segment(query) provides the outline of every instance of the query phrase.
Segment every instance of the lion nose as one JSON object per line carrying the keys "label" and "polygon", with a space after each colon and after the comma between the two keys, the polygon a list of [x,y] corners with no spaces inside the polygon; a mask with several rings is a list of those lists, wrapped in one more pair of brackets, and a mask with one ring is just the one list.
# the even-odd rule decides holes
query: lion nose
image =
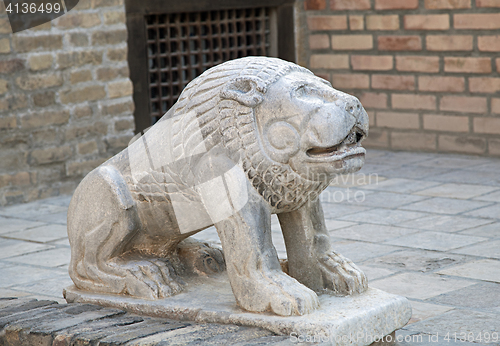
{"label": "lion nose", "polygon": [[368,115],[361,104],[361,103],[356,97],[348,95],[350,96],[345,100],[345,111],[354,117],[356,120],[355,126],[364,132],[365,136],[368,132]]}
{"label": "lion nose", "polygon": [[360,111],[361,113],[362,107],[360,101],[356,98],[352,96],[350,96],[346,101],[345,106],[345,110],[350,114],[358,118]]}

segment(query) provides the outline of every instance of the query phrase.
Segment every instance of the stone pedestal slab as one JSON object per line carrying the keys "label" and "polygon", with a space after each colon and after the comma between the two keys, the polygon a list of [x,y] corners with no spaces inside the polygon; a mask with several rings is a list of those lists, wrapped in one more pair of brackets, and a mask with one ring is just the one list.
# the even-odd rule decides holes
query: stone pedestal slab
{"label": "stone pedestal slab", "polygon": [[64,289],[64,296],[68,302],[82,302],[119,308],[139,314],[205,323],[220,323],[259,327],[264,328],[281,335],[289,335],[291,341],[314,341],[334,345],[368,345],[404,326],[411,317],[411,307],[406,298],[394,295],[370,287],[364,294],[347,297],[336,297],[325,294],[319,296],[321,307],[313,313],[302,316],[283,317],[268,313],[248,313],[237,306],[227,278],[224,273],[217,277],[201,278],[192,278],[187,280],[187,289],[182,293],[169,298],[151,301],[124,296],[91,293],[79,290],[72,286]]}

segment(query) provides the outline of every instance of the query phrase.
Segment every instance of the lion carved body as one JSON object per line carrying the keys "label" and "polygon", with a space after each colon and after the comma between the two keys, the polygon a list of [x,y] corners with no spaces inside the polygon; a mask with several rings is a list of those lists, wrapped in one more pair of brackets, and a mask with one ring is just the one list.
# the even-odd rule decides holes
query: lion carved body
{"label": "lion carved body", "polygon": [[[333,173],[359,169],[359,141],[367,132],[366,114],[356,99],[321,84],[306,70],[296,65],[275,59],[253,57],[228,62],[207,71],[188,85],[170,112],[126,149],[90,173],[77,188],[70,205],[68,216],[68,232],[72,250],[70,274],[77,288],[99,292],[121,294],[151,299],[168,297],[183,290],[183,275],[227,269],[230,281],[237,303],[245,309],[256,312],[270,310],[281,315],[305,314],[314,310],[318,303],[315,291],[330,290],[341,295],[366,290],[366,277],[353,263],[331,250],[318,197],[329,182]],[[267,113],[266,95],[281,92],[277,86],[296,74],[310,83],[313,92],[298,93],[296,99],[316,102],[311,112],[297,125],[292,120]],[[278,214],[287,246],[289,275],[282,273],[270,235],[270,213]],[[206,245],[189,242],[186,238],[212,225],[217,228],[224,252]],[[335,108],[333,113],[321,119],[320,104],[307,96],[317,91]],[[338,126],[342,129],[333,134],[340,139],[331,139],[326,131],[324,135],[314,126]],[[213,257],[212,265],[199,264],[199,256]],[[327,167],[324,179],[315,179],[323,172],[321,166]],[[302,171],[311,161],[312,174]],[[324,163],[336,155],[346,158]],[[322,122],[338,115],[332,124]]]}

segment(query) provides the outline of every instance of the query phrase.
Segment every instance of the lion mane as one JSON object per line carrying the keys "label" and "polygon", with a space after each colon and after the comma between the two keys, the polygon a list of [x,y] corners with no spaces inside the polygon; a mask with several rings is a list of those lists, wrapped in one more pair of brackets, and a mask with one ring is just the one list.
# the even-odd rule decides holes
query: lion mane
{"label": "lion mane", "polygon": [[[242,77],[249,77],[258,81],[260,93],[265,94],[269,86],[288,73],[298,71],[312,74],[308,70],[291,63],[284,63],[280,59],[261,57],[250,57],[224,63],[205,72],[186,86],[175,106],[173,114],[172,143],[174,156],[180,157],[187,152],[195,152],[202,146],[208,150],[219,145],[227,149],[233,161],[241,166],[253,186],[266,201],[277,211],[289,211],[297,209],[309,200],[316,199],[329,182],[325,179],[316,180],[301,176],[288,165],[274,161],[266,154],[257,128],[254,109],[262,100],[258,100],[251,108],[228,98],[224,89],[228,83]],[[199,140],[200,136],[194,134],[201,129],[203,144]]]}

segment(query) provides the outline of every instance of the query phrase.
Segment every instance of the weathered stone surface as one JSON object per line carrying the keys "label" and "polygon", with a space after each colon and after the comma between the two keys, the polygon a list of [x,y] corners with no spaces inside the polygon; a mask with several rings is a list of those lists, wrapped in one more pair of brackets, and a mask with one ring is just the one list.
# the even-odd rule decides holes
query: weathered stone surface
{"label": "weathered stone surface", "polygon": [[228,333],[221,334],[210,337],[207,339],[199,340],[193,344],[200,345],[219,345],[223,344],[230,345],[247,342],[251,340],[256,341],[263,337],[267,337],[271,339],[269,343],[270,344],[283,338],[279,336],[273,336],[272,333],[266,330],[260,329],[243,327],[239,327],[236,331],[232,331]]}
{"label": "weathered stone surface", "polygon": [[64,69],[64,68],[80,66],[88,64],[97,65],[102,64],[102,57],[103,53],[99,51],[83,51],[81,52],[77,52],[59,53],[57,57],[57,61],[59,68]]}
{"label": "weathered stone surface", "polygon": [[23,300],[22,304],[18,305],[11,306],[3,309],[0,312],[0,317],[10,316],[11,315],[29,310],[36,308],[54,304],[56,303],[52,301],[44,301],[46,300],[36,301],[37,300],[27,302]]}
{"label": "weathered stone surface", "polygon": [[109,318],[89,321],[77,325],[71,328],[69,328],[63,331],[58,335],[59,339],[73,339],[78,344],[89,344],[97,341],[105,337],[116,333],[120,333],[125,330],[129,330],[135,325],[145,321],[145,318],[137,316],[132,316],[128,314],[123,315],[113,316]]}
{"label": "weathered stone surface", "polygon": [[496,283],[490,283],[486,282],[467,287],[437,296],[433,298],[429,299],[429,301],[447,305],[456,305],[469,308],[490,309],[495,309],[500,310],[500,285]]}
{"label": "weathered stone surface", "polygon": [[92,44],[97,46],[101,45],[118,44],[126,41],[127,35],[127,31],[123,29],[124,30],[115,30],[101,31],[97,31],[92,34]]}
{"label": "weathered stone surface", "polygon": [[[475,342],[476,346],[478,343],[495,345],[499,342],[498,333],[500,329],[500,321],[497,314],[488,313],[464,309],[456,309],[436,317],[412,324],[405,328],[411,331],[419,331],[425,334],[444,336],[451,330],[457,334],[450,333],[451,340],[455,341],[455,338],[461,345],[463,341]],[[492,332],[497,332],[495,340],[493,340]],[[486,341],[485,336],[487,332],[490,340]]]}
{"label": "weathered stone surface", "polygon": [[78,89],[72,89],[64,90],[60,92],[60,99],[63,104],[72,103],[78,103],[86,101],[92,101],[104,98],[107,95],[103,86],[88,86]]}
{"label": "weathered stone surface", "polygon": [[42,50],[47,51],[54,50],[62,48],[62,35],[47,35],[27,36],[23,36],[13,35],[13,44],[14,48],[17,52],[22,53],[28,52],[36,50]]}
{"label": "weathered stone surface", "polygon": [[0,61],[0,73],[5,74],[9,74],[23,69],[24,67],[24,60],[20,59],[13,59],[9,60],[4,60]]}
{"label": "weathered stone surface", "polygon": [[105,337],[99,341],[99,345],[118,345],[123,344],[129,341],[136,339],[144,338],[150,335],[161,333],[168,331],[175,330],[182,328],[188,327],[190,325],[187,323],[181,323],[169,321],[150,321],[149,323],[145,322],[140,323],[132,325],[127,328],[123,328],[120,332],[116,331],[111,335]]}
{"label": "weathered stone surface", "polygon": [[44,126],[53,125],[59,125],[67,123],[70,117],[69,111],[64,110],[59,110],[53,111],[54,110],[50,111],[33,113],[31,112],[21,117],[21,126],[26,129],[30,129]]}
{"label": "weathered stone surface", "polygon": [[71,345],[76,346],[84,346],[99,345],[103,346],[132,345],[188,344],[197,345],[235,344],[239,342],[259,342],[266,338],[270,341],[284,339],[266,330],[232,325],[210,324],[193,324],[189,322],[183,322],[162,318],[143,317],[131,314],[124,311],[90,304],[58,304],[52,301],[38,301],[27,298],[16,299],[12,298],[0,298],[0,315],[7,315],[0,318],[0,344],[7,346],[42,345],[63,346]]}
{"label": "weathered stone surface", "polygon": [[459,264],[464,262],[468,259],[464,256],[449,254],[445,254],[433,251],[415,250],[403,250],[384,256],[369,260],[367,264],[372,264],[378,266],[382,266],[397,270],[409,270],[423,272],[429,272],[453,265]]}
{"label": "weathered stone surface", "polygon": [[34,55],[30,56],[29,60],[29,65],[31,70],[36,71],[47,69],[51,67],[53,60],[53,58],[51,54],[44,54],[40,55]]}
{"label": "weathered stone surface", "polygon": [[[485,259],[481,260],[478,260],[455,266],[441,270],[437,273],[441,274],[469,278],[471,278],[499,283],[500,283],[500,263],[498,260],[490,259]],[[497,250],[498,253],[498,247]]]}
{"label": "weathered stone surface", "polygon": [[270,314],[257,314],[247,312],[237,306],[231,291],[229,283],[224,273],[212,278],[194,278],[187,281],[189,289],[173,297],[152,301],[122,296],[90,293],[78,290],[73,287],[65,290],[65,298],[71,302],[85,302],[123,308],[131,312],[138,312],[154,316],[194,321],[200,323],[216,323],[233,324],[265,328],[277,334],[297,336],[314,335],[333,340],[332,344],[345,345],[340,341],[334,342],[345,335],[351,338],[351,345],[366,345],[372,343],[365,340],[373,340],[374,336],[384,336],[405,325],[411,315],[411,307],[405,298],[386,293],[376,289],[370,289],[363,294],[346,297],[337,297],[325,294],[319,296],[320,306],[314,313],[298,317],[277,317]]}
{"label": "weathered stone surface", "polygon": [[45,91],[33,95],[32,99],[35,106],[44,107],[46,107],[55,104],[55,95],[56,95],[54,91]]}
{"label": "weathered stone surface", "polygon": [[[238,305],[247,310],[257,312],[270,311],[283,316],[308,314],[318,306],[317,294],[325,290],[338,295],[360,293],[367,289],[367,278],[352,262],[331,249],[322,209],[317,197],[337,174],[358,171],[363,164],[365,151],[359,144],[368,132],[368,116],[356,98],[334,89],[326,82],[300,66],[274,58],[248,57],[218,65],[190,83],[167,115],[126,149],[90,173],[77,188],[68,212],[68,232],[73,254],[69,271],[77,287],[85,290],[155,299],[171,296],[184,291],[183,277],[224,270],[225,264],[220,250],[196,243],[179,243],[193,234],[214,225],[220,235],[229,277]],[[288,275],[282,272],[270,235],[270,215],[278,214],[286,242],[288,255]],[[108,84],[108,97],[118,97],[131,93],[131,83],[125,81]],[[62,102],[79,102],[92,98],[82,89],[60,94]],[[96,195],[102,196],[102,204],[95,205]],[[118,31],[106,33],[111,39]],[[118,257],[126,252],[132,256]],[[69,100],[69,93],[76,98]],[[126,135],[117,138],[129,139]]]}
{"label": "weathered stone surface", "polygon": [[20,298],[16,299],[15,297],[0,297],[0,309],[10,308],[8,307],[16,306],[31,302],[36,301],[36,299],[30,298]]}

